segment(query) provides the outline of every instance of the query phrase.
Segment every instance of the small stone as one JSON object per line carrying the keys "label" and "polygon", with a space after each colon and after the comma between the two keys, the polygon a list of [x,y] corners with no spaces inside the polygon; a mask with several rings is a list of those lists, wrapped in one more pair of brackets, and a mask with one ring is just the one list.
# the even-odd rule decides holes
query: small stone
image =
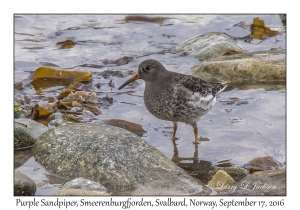
{"label": "small stone", "polygon": [[60,190],[53,195],[110,195],[105,187],[99,183],[80,177],[75,179],[74,179],[64,184]]}
{"label": "small stone", "polygon": [[278,170],[282,169],[282,168],[281,164],[277,161],[271,156],[266,156],[264,157],[257,157],[250,161],[246,164],[243,166],[247,169],[252,173],[257,171],[270,170]]}
{"label": "small stone", "polygon": [[26,175],[22,173],[15,171],[14,174],[14,195],[17,196],[32,196],[35,194],[36,190],[36,186],[35,182]]}
{"label": "small stone", "polygon": [[233,189],[231,188],[234,187],[235,183],[236,183],[234,179],[223,170],[219,170],[208,183],[208,187],[210,187],[214,188],[217,192],[227,190]]}
{"label": "small stone", "polygon": [[40,135],[48,130],[48,128],[42,124],[30,119],[26,118],[20,118],[14,120],[14,148],[16,149],[20,149],[20,148],[32,146],[36,140]]}
{"label": "small stone", "polygon": [[276,171],[272,170],[268,170],[264,171],[261,171],[251,174],[247,176],[243,179],[236,183],[237,189],[235,190],[225,192],[221,192],[220,195],[233,196],[231,195],[240,196],[286,196],[286,171],[284,170],[280,170]]}
{"label": "small stone", "polygon": [[227,174],[231,176],[236,182],[240,181],[242,179],[247,176],[248,173],[246,169],[237,167],[217,167],[219,168],[212,173],[216,173],[219,170],[223,170],[227,172]]}

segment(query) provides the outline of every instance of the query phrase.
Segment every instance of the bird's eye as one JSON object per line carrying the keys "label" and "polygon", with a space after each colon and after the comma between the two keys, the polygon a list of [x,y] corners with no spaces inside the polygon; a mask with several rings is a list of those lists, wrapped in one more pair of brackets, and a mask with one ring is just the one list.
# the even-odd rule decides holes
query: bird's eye
{"label": "bird's eye", "polygon": [[146,68],[146,70],[150,70],[150,66],[146,66],[145,70]]}

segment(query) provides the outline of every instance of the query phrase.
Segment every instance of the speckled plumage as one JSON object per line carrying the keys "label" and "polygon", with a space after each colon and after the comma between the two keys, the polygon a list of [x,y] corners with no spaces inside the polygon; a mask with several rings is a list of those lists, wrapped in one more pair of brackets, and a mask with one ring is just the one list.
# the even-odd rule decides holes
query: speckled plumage
{"label": "speckled plumage", "polygon": [[149,112],[156,117],[163,120],[172,121],[174,125],[173,139],[175,139],[175,135],[177,127],[177,122],[183,122],[192,126],[193,126],[195,135],[195,143],[197,143],[198,137],[197,121],[212,108],[216,101],[216,96],[225,89],[227,85],[224,83],[209,83],[197,77],[178,73],[166,70],[162,64],[155,60],[145,60],[139,65],[138,72],[121,86],[120,85],[119,90],[136,79],[143,79],[145,83],[144,99],[145,105]]}

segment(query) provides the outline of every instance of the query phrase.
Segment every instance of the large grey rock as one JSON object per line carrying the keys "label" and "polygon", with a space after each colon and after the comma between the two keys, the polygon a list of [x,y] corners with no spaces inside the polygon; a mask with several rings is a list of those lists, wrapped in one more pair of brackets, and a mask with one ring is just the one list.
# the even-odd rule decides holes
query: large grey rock
{"label": "large grey rock", "polygon": [[36,190],[36,186],[35,182],[26,175],[22,173],[15,171],[14,174],[14,195],[17,196],[31,196],[35,194]]}
{"label": "large grey rock", "polygon": [[226,195],[249,196],[285,196],[286,194],[286,171],[284,170],[272,171],[274,170],[268,170],[266,171],[262,171],[256,172],[247,176],[243,179],[236,183],[236,189],[232,190],[229,190],[220,194],[221,195]]}
{"label": "large grey rock", "polygon": [[43,133],[48,130],[48,128],[42,124],[30,119],[26,118],[21,118],[19,119],[15,119],[14,122],[14,148],[17,149],[32,146],[37,138]]}
{"label": "large grey rock", "polygon": [[162,194],[175,195],[188,195],[198,193],[202,191],[202,187],[190,176],[182,169],[177,166],[162,153],[154,147],[139,137],[132,133],[123,129],[103,124],[94,124],[78,123],[70,125],[62,126],[46,132],[39,137],[35,143],[33,149],[36,160],[42,164],[47,170],[51,172],[67,178],[72,178],[81,177],[101,183],[110,191],[121,192],[124,194],[130,194],[134,191],[144,195],[158,195]]}
{"label": "large grey rock", "polygon": [[186,52],[202,61],[205,60],[220,56],[228,52],[243,52],[243,51],[236,43],[236,41],[232,39],[232,38],[225,34],[217,32],[208,32],[210,33],[203,34],[186,41],[179,46],[178,47],[179,50]]}
{"label": "large grey rock", "polygon": [[206,61],[197,64],[191,68],[194,73],[195,74],[210,81],[218,80],[219,81],[231,81],[231,83],[259,82],[277,82],[286,80],[286,54],[285,50],[281,49],[275,49],[271,50],[249,53],[245,53],[227,56],[222,56]]}

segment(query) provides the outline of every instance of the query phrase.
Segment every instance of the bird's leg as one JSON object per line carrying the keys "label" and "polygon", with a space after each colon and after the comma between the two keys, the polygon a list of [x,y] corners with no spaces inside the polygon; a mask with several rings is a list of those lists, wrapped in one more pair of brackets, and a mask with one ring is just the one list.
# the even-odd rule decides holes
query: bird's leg
{"label": "bird's leg", "polygon": [[173,122],[173,132],[172,139],[174,142],[176,138],[175,134],[176,136],[177,126],[177,122]]}
{"label": "bird's leg", "polygon": [[192,143],[196,144],[200,144],[198,142],[198,131],[197,124],[193,126],[194,130],[195,141]]}
{"label": "bird's leg", "polygon": [[195,148],[193,160],[195,164],[196,163],[198,162],[198,146],[199,145],[195,144]]}

